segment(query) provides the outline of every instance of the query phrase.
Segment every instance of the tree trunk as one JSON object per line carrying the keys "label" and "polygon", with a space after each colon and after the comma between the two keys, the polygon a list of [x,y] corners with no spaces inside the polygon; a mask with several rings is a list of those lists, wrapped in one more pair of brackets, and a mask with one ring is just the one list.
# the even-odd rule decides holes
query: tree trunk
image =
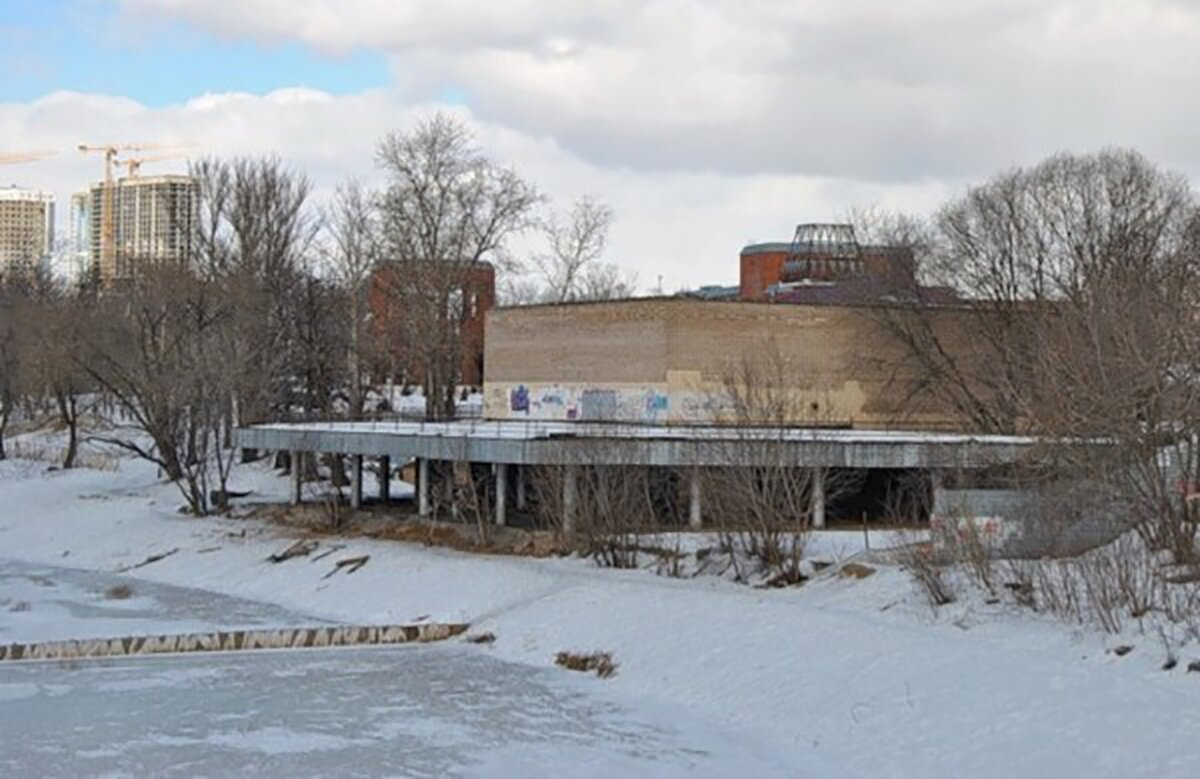
{"label": "tree trunk", "polygon": [[61,392],[56,394],[56,401],[58,406],[61,421],[66,425],[68,432],[68,443],[61,468],[70,469],[75,467],[78,446],[76,405],[74,397]]}
{"label": "tree trunk", "polygon": [[340,454],[333,454],[328,457],[327,462],[331,475],[331,483],[336,487],[343,488],[349,486],[349,480],[345,472],[344,459]]}

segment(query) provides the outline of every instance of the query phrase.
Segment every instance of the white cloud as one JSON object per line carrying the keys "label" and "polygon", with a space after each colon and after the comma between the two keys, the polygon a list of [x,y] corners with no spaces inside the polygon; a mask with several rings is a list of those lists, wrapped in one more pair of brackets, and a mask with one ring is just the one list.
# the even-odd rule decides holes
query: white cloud
{"label": "white cloud", "polygon": [[465,93],[477,116],[536,135],[550,135],[571,151],[600,165],[662,170],[814,175],[907,183],[932,178],[976,177],[1065,148],[1130,145],[1194,175],[1200,171],[1193,142],[1181,129],[1200,123],[1200,107],[1191,99],[1193,73],[1200,72],[1200,7],[1184,0],[916,0],[900,3],[857,0],[621,0],[606,3],[505,0],[120,0],[127,9],[182,18],[226,36],[299,41],[324,49],[377,48],[391,53],[399,83],[412,99],[433,99],[450,86]]}
{"label": "white cloud", "polygon": [[[74,151],[78,143],[149,143],[186,147],[190,155],[275,154],[312,176],[319,200],[348,175],[378,183],[372,156],[377,141],[390,129],[410,127],[416,118],[437,109],[435,104],[410,104],[394,93],[383,90],[340,96],[312,90],[287,89],[260,96],[243,93],[201,95],[181,105],[151,108],[125,98],[58,91],[34,102],[0,104],[0,149],[54,149],[59,155],[43,162],[0,169],[0,184],[13,183],[47,189],[57,195],[63,225],[70,194],[102,176],[101,158]],[[665,288],[736,280],[738,250],[749,240],[787,239],[797,219],[830,218],[853,203],[876,202],[929,208],[943,192],[941,185],[893,188],[794,175],[732,175],[707,172],[661,172],[599,166],[567,150],[547,136],[533,136],[500,124],[476,122],[467,111],[452,106],[476,126],[480,144],[499,160],[513,165],[563,206],[585,192],[611,202],[617,214],[608,258],[637,272],[644,287],[655,287],[660,274]],[[150,163],[144,172],[180,172],[187,167],[184,159]],[[533,243],[526,239],[513,246],[519,256],[530,252]]]}
{"label": "white cloud", "polygon": [[[969,182],[1063,149],[1087,150],[1109,144],[1134,146],[1166,165],[1200,178],[1200,157],[1191,130],[1200,123],[1191,80],[1200,69],[1200,9],[1183,0],[909,0],[903,3],[852,0],[620,0],[607,2],[507,0],[116,0],[139,29],[179,20],[231,39],[300,42],[325,51],[384,50],[392,60],[394,87],[344,96],[296,88],[263,95],[215,93],[155,110],[123,98],[61,93],[31,103],[0,105],[0,148],[73,148],[77,142],[140,141],[192,145],[200,154],[276,153],[309,172],[324,192],[347,174],[373,179],[372,149],[384,131],[408,125],[447,94],[462,95],[484,145],[564,202],[585,192],[611,201],[617,214],[609,255],[653,286],[661,273],[665,287],[735,279],[737,251],[748,240],[787,240],[796,222],[834,218],[851,206],[875,204],[923,211]],[[99,160],[68,153],[44,164],[0,173],[42,179],[62,196],[99,174]]]}

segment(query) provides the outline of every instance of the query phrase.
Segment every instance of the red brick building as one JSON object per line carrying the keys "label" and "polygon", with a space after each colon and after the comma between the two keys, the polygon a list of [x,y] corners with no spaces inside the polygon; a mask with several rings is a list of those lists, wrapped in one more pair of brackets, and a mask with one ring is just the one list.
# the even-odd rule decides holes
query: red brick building
{"label": "red brick building", "polygon": [[423,381],[422,366],[417,354],[400,334],[413,333],[421,328],[403,320],[412,315],[412,307],[405,303],[405,295],[437,294],[445,297],[451,319],[458,322],[457,336],[461,339],[460,384],[482,387],[484,362],[484,336],[486,313],[496,306],[495,269],[489,262],[457,263],[435,263],[423,261],[390,261],[379,265],[372,277],[369,301],[376,336],[382,340],[380,372],[390,373],[393,380],[417,385]]}

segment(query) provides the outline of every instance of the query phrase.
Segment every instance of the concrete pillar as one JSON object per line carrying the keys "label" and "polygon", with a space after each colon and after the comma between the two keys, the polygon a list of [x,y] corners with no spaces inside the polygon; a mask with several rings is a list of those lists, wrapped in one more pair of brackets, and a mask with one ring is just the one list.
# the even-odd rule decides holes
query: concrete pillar
{"label": "concrete pillar", "polygon": [[811,498],[811,524],[813,528],[824,528],[826,524],[825,470],[821,468],[813,468],[811,472],[812,485]]}
{"label": "concrete pillar", "polygon": [[526,485],[525,468],[519,465],[514,467],[515,471],[516,491],[516,508],[520,511],[526,510]]}
{"label": "concrete pillar", "polygon": [[356,454],[351,457],[351,507],[354,509],[361,509],[363,502],[363,456]]}
{"label": "concrete pillar", "polygon": [[419,516],[426,517],[430,514],[429,487],[430,471],[429,466],[429,462],[427,458],[420,458],[417,462],[417,468],[418,510]]}
{"label": "concrete pillar", "polygon": [[[939,493],[946,489],[949,473],[946,469],[932,469],[928,470],[930,482],[930,490],[928,496],[928,513],[923,519],[928,522],[932,520],[935,515],[938,504]],[[952,484],[962,484],[961,479]]]}
{"label": "concrete pillar", "polygon": [[701,530],[703,522],[700,469],[697,467],[692,467],[689,473],[689,525],[694,530]]}
{"label": "concrete pillar", "polygon": [[391,469],[390,456],[384,455],[379,458],[379,498],[381,502],[385,504],[390,501],[390,491]]}
{"label": "concrete pillar", "polygon": [[495,474],[495,524],[499,526],[506,526],[506,510],[508,467],[507,463],[497,463]]}
{"label": "concrete pillar", "polygon": [[292,505],[297,506],[301,504],[302,500],[302,480],[303,462],[304,452],[292,451],[290,454],[290,501]]}
{"label": "concrete pillar", "polygon": [[568,534],[573,533],[575,529],[577,496],[577,475],[578,465],[566,465],[563,469],[563,515],[562,519],[563,531]]}

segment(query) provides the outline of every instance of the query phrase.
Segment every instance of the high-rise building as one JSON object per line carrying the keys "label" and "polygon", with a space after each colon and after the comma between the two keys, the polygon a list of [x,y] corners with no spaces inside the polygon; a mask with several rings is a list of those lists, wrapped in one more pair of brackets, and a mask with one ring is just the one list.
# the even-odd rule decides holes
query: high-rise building
{"label": "high-rise building", "polygon": [[85,278],[92,264],[92,197],[90,191],[76,192],[71,196],[70,203],[68,234],[68,245],[65,253],[70,275],[77,281]]}
{"label": "high-rise building", "polygon": [[[105,184],[94,184],[90,190],[88,239],[92,264],[99,267],[100,280],[105,283],[133,278],[142,267],[170,264],[187,264],[191,259],[194,234],[198,224],[198,187],[195,179],[181,174],[146,177],[128,177],[117,180],[111,185],[110,202],[106,202]],[[105,213],[111,207],[111,238],[105,223]]]}
{"label": "high-rise building", "polygon": [[43,266],[49,262],[54,240],[54,195],[40,191],[11,187],[0,190],[0,277],[29,276],[39,266]]}

